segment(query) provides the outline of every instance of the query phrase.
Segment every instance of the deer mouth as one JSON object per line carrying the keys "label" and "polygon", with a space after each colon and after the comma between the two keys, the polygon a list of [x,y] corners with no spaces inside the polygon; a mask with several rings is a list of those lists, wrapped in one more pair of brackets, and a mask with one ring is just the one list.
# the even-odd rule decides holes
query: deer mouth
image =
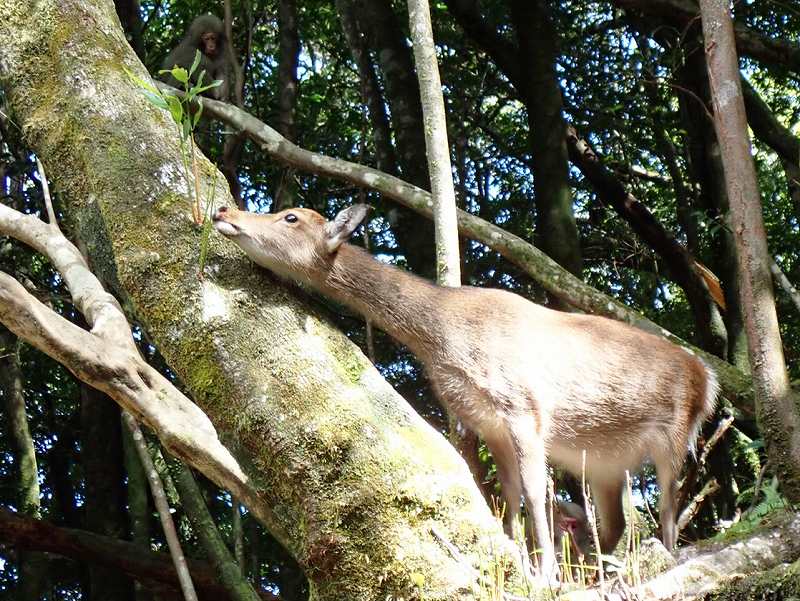
{"label": "deer mouth", "polygon": [[214,228],[221,234],[227,237],[231,237],[239,235],[241,232],[241,228],[231,223],[214,216],[213,221]]}

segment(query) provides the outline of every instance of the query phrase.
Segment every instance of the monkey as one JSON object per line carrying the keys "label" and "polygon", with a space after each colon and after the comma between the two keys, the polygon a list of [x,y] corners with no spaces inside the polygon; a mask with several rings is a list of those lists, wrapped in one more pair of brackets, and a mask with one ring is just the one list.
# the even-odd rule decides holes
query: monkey
{"label": "monkey", "polygon": [[[197,49],[201,54],[201,61],[192,76],[192,81],[196,84],[202,70],[206,73],[202,82],[205,86],[215,80],[221,80],[222,84],[204,92],[212,98],[226,102],[231,101],[231,79],[235,78],[236,66],[231,64],[230,54],[227,46],[229,42],[225,35],[223,22],[213,14],[205,14],[196,17],[192,22],[184,38],[167,56],[162,64],[162,71],[170,71],[177,66],[189,70],[194,62]],[[162,81],[180,89],[182,85],[168,72],[161,75]]]}
{"label": "monkey", "polygon": [[553,528],[556,552],[561,549],[561,541],[565,534],[569,534],[570,556],[572,561],[577,563],[591,552],[592,543],[588,521],[585,511],[580,505],[569,501],[557,501],[553,518],[554,524]]}

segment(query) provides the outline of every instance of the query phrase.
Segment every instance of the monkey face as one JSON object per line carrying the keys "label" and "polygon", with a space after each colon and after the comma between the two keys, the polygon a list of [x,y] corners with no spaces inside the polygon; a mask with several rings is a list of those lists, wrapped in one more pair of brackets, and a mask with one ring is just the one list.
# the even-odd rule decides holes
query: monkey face
{"label": "monkey face", "polygon": [[213,32],[204,32],[200,39],[200,49],[203,54],[212,59],[216,57],[220,50],[219,35]]}

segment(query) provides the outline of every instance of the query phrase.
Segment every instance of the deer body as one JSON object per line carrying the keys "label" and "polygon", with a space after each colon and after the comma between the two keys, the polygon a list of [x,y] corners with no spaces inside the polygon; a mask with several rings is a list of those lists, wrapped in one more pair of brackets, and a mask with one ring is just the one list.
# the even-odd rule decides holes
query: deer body
{"label": "deer body", "polygon": [[702,421],[713,411],[717,386],[715,376],[698,357],[663,339],[607,318],[552,311],[507,291],[469,287],[443,288],[395,267],[383,264],[361,249],[344,243],[366,214],[358,205],[345,210],[332,223],[307,209],[290,209],[274,215],[257,215],[229,209],[219,211],[214,219],[218,230],[238,243],[252,260],[282,276],[298,280],[366,316],[391,336],[408,347],[421,360],[440,400],[468,426],[483,437],[495,458],[509,519],[518,514],[520,498],[524,496],[546,567],[553,558],[545,508],[547,458],[580,477],[584,464],[599,515],[602,552],[612,551],[625,527],[621,501],[625,470],[635,471],[647,457],[654,462],[662,492],[661,519],[664,542],[669,549],[675,544],[675,489],[679,469]]}

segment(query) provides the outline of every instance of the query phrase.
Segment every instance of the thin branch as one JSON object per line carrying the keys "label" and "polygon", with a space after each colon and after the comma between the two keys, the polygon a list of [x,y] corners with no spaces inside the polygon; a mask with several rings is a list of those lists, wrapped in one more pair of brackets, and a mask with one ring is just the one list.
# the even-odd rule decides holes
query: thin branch
{"label": "thin branch", "polygon": [[689,523],[695,516],[704,500],[709,496],[717,492],[721,487],[715,478],[713,478],[705,484],[701,490],[681,513],[677,521],[677,532],[680,533]]}
{"label": "thin branch", "polygon": [[775,284],[783,290],[789,297],[796,308],[800,311],[800,293],[792,284],[777,264],[773,258],[770,262],[770,268]]}
{"label": "thin branch", "polygon": [[50,226],[59,230],[60,230],[56,217],[53,205],[47,178],[44,168],[39,158],[36,157],[37,168],[40,177],[44,201],[48,217],[48,222]]}
{"label": "thin branch", "polygon": [[197,596],[175,526],[171,516],[169,505],[163,486],[154,466],[145,442],[142,432],[133,416],[127,411],[123,411],[123,420],[132,436],[137,453],[147,476],[154,501],[162,526],[171,557],[177,573],[183,595],[186,601],[197,601]]}

